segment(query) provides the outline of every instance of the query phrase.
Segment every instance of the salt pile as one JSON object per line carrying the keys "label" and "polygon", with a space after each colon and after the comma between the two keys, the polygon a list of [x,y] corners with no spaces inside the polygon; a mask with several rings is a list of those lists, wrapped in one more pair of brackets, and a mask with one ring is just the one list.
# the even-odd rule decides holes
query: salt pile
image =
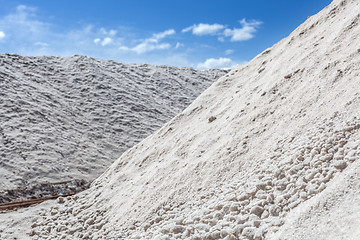
{"label": "salt pile", "polygon": [[180,114],[164,125],[161,129],[126,152],[84,192],[37,209],[39,216],[30,218],[27,233],[35,239],[357,239],[359,235],[360,199],[360,113],[360,51],[358,43],[360,39],[360,2],[355,0],[336,0],[318,14],[309,18],[289,36],[256,57],[247,64],[238,67],[217,81]]}
{"label": "salt pile", "polygon": [[[83,179],[89,182],[97,177],[117,158],[127,149],[155,131],[187,106],[204,90],[228,71],[218,70],[197,71],[190,68],[128,64],[122,64],[117,62],[100,60],[82,56],[74,56],[65,58],[55,57],[26,57],[8,54],[0,54],[0,174],[0,199],[0,203],[10,199],[17,200],[22,198],[46,195],[47,188],[40,192],[33,190],[43,188],[44,182],[62,182],[71,180],[78,181]],[[32,192],[29,196],[20,196]],[[4,190],[11,190],[10,195]],[[72,187],[67,183],[66,188]]]}

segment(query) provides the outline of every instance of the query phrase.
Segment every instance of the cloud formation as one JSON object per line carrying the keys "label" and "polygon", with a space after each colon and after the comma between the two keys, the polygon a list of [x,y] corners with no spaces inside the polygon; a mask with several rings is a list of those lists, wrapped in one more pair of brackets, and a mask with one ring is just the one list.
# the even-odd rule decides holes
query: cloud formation
{"label": "cloud formation", "polygon": [[202,69],[215,69],[213,68],[228,69],[232,68],[237,65],[229,58],[223,58],[221,57],[217,59],[213,58],[206,59],[205,62],[199,63],[197,66],[197,68]]}
{"label": "cloud formation", "polygon": [[228,49],[225,51],[225,55],[230,55],[234,53],[234,50],[232,49]]}
{"label": "cloud formation", "polygon": [[[62,27],[61,23],[52,22],[53,18],[38,14],[38,8],[20,5],[6,15],[0,15],[0,41],[3,52],[11,52],[23,55],[37,56],[42,55],[50,55],[67,56],[76,54],[108,59],[115,59],[119,61],[126,62],[157,64],[166,64],[180,66],[189,66],[202,69],[211,68],[231,68],[236,64],[229,58],[219,58],[219,56],[228,56],[234,52],[230,49],[222,49],[220,44],[214,48],[207,43],[207,37],[202,38],[201,44],[197,43],[183,35],[172,36],[177,33],[173,28],[147,36],[141,35],[135,38],[140,31],[127,26],[119,26],[115,28],[110,26],[98,26],[87,23],[80,27],[59,31]],[[196,24],[182,30],[182,32],[190,32],[198,37],[206,35],[224,41],[236,41],[252,38],[260,25],[259,21],[248,21],[244,19],[240,21],[241,28],[231,28],[221,24],[208,24],[204,23]],[[201,63],[197,63],[198,54],[203,54],[203,50],[209,48],[214,49],[212,57]]]}
{"label": "cloud formation", "polygon": [[99,33],[104,36],[101,36],[104,38],[99,38],[99,37],[94,39],[93,42],[96,44],[98,44],[104,47],[105,46],[111,45],[114,41],[115,36],[116,38],[117,31],[112,29],[108,31],[104,28],[100,28]]}
{"label": "cloud formation", "polygon": [[109,37],[108,37],[104,38],[104,39],[101,44],[103,46],[105,46],[111,44],[113,41],[113,39]]}
{"label": "cloud formation", "polygon": [[149,39],[152,41],[158,41],[170,35],[172,35],[176,33],[177,32],[173,29],[168,29],[170,30],[166,30],[166,31],[155,34],[154,33],[152,38]]}
{"label": "cloud formation", "polygon": [[224,36],[226,37],[230,37],[230,41],[234,42],[237,41],[245,41],[250,39],[254,37],[255,32],[256,32],[258,27],[262,24],[262,22],[254,20],[248,22],[246,19],[242,19],[239,23],[243,26],[241,28],[237,28],[229,29],[228,28],[224,30]]}
{"label": "cloud formation", "polygon": [[161,40],[170,35],[172,35],[176,33],[175,29],[170,29],[163,32],[157,33],[155,34],[150,38],[145,39],[135,46],[133,47],[122,46],[119,48],[120,50],[137,52],[135,53],[140,54],[156,50],[163,50],[171,48],[171,44],[167,43],[160,43]]}
{"label": "cloud formation", "polygon": [[208,35],[217,35],[220,42],[224,42],[228,36],[232,42],[241,41],[245,41],[250,39],[254,37],[255,32],[256,32],[258,27],[263,23],[255,20],[247,21],[245,18],[239,21],[241,28],[235,28],[231,29],[226,27],[225,25],[219,24],[207,24],[205,23],[195,24],[182,30],[182,33],[192,31],[192,34],[199,36]]}
{"label": "cloud formation", "polygon": [[183,46],[185,45],[179,42],[177,42],[175,48],[177,49],[181,47],[185,47]]}
{"label": "cloud formation", "polygon": [[201,24],[196,24],[192,26],[186,28],[181,31],[184,33],[190,31],[195,35],[201,36],[202,35],[211,35],[215,34],[221,30],[225,28],[225,26],[220,24],[209,24],[199,23]]}
{"label": "cloud formation", "polygon": [[0,19],[0,27],[5,38],[5,32],[7,33],[6,35],[10,38],[22,38],[27,40],[31,40],[35,42],[40,41],[43,36],[48,32],[51,27],[50,24],[45,23],[40,21],[36,19],[36,8],[30,7],[24,5],[20,5],[16,7],[14,12],[7,15]]}
{"label": "cloud formation", "polygon": [[106,35],[112,36],[112,37],[116,35],[117,33],[117,31],[112,29],[108,31],[106,29],[102,28],[100,28],[100,30],[101,34]]}
{"label": "cloud formation", "polygon": [[94,39],[94,43],[96,44],[100,44],[101,46],[105,46],[109,45],[113,43],[113,39],[109,37],[106,37],[102,40],[99,38]]}

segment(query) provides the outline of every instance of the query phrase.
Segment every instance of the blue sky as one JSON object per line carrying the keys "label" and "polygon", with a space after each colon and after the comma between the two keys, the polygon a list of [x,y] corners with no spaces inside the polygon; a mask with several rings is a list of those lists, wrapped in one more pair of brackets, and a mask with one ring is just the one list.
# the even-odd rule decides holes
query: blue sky
{"label": "blue sky", "polygon": [[110,59],[126,63],[141,63],[183,66],[188,66],[200,69],[213,68],[227,68],[250,60],[265,49],[271,46],[288,35],[309,16],[313,15],[329,4],[332,0],[187,0],[39,0],[0,0],[0,52],[34,56],[43,55],[68,56],[77,54],[90,56],[103,59]]}

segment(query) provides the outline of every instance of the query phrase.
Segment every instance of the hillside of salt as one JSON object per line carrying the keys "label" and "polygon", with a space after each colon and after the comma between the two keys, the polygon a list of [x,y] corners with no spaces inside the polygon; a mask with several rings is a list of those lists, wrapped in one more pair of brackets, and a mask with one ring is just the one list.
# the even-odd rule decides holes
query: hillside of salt
{"label": "hillside of salt", "polygon": [[22,212],[27,218],[18,229],[35,239],[356,239],[359,235],[360,161],[360,81],[360,51],[358,43],[360,39],[360,2],[356,0],[336,0],[318,14],[309,18],[289,36],[265,51],[246,64],[238,67],[217,81],[180,114],[167,123],[159,130],[126,152],[92,184],[91,188],[77,195],[35,207]]}
{"label": "hillside of salt", "polygon": [[[203,91],[228,71],[218,70],[197,71],[193,69],[164,66],[137,65],[123,64],[113,61],[105,61],[82,56],[62,57],[26,57],[8,54],[0,54],[0,193],[7,190],[30,185],[32,189],[26,191],[35,195],[43,194],[44,182],[59,182],[73,179],[91,181],[103,173],[108,166],[126,150],[155,131],[191,103]],[[0,203],[7,200],[8,195],[1,194]]]}

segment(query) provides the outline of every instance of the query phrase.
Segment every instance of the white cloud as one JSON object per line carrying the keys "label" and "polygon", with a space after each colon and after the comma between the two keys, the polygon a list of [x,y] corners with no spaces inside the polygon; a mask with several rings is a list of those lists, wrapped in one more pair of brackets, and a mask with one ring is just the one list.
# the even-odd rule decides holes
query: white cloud
{"label": "white cloud", "polygon": [[131,51],[138,53],[136,54],[141,54],[152,51],[157,50],[163,50],[168,49],[172,46],[168,43],[156,44],[148,42],[142,42],[134,47],[130,48],[126,46],[122,46],[118,49],[120,50]]}
{"label": "white cloud", "polygon": [[100,33],[104,35],[107,35],[112,37],[116,35],[117,33],[117,31],[112,29],[108,31],[104,28],[100,28]]}
{"label": "white cloud", "polygon": [[182,33],[184,33],[190,31],[194,28],[195,25],[191,26],[190,26],[184,29],[182,29]]}
{"label": "white cloud", "polygon": [[226,29],[224,30],[224,34],[226,37],[230,37],[230,41],[245,41],[250,39],[253,38],[258,26],[261,24],[262,24],[262,22],[253,20],[254,21],[247,22],[246,19],[242,19],[239,23],[243,26],[240,28]]}
{"label": "white cloud", "polygon": [[220,24],[207,24],[201,23],[196,25],[194,25],[186,28],[182,30],[183,34],[185,32],[191,31],[192,29],[192,33],[195,35],[201,36],[202,35],[208,35],[215,34],[221,30],[225,28],[225,26]]}
{"label": "white cloud", "polygon": [[143,53],[155,50],[163,50],[168,49],[172,46],[168,43],[156,44],[152,44],[145,42],[138,45],[134,48],[134,51],[138,53]]}
{"label": "white cloud", "polygon": [[177,42],[175,48],[177,49],[184,46],[185,45],[179,42]]}
{"label": "white cloud", "polygon": [[223,58],[221,57],[217,59],[213,58],[206,59],[206,61],[202,63],[200,63],[196,66],[200,69],[211,69],[215,68],[219,69],[226,69],[233,68],[236,64],[229,58]]}
{"label": "white cloud", "polygon": [[0,40],[4,38],[5,38],[6,35],[5,34],[3,31],[0,31]]}
{"label": "white cloud", "polygon": [[44,33],[48,32],[50,28],[50,24],[45,23],[37,20],[36,12],[36,8],[30,7],[23,5],[19,5],[14,12],[7,15],[0,19],[0,28],[8,33],[7,35],[11,36],[13,40],[16,38],[21,38],[34,41],[38,40],[43,37]]}
{"label": "white cloud", "polygon": [[232,49],[228,49],[225,51],[225,55],[229,55],[234,53],[234,50]]}
{"label": "white cloud", "polygon": [[133,47],[121,46],[119,49],[121,50],[137,52],[135,53],[140,54],[156,50],[163,50],[168,49],[172,46],[168,43],[160,43],[161,40],[170,35],[172,35],[176,33],[174,29],[170,29],[163,32],[158,33],[154,34],[151,38],[147,38],[137,45]]}
{"label": "white cloud", "polygon": [[174,29],[170,29],[168,30],[167,30],[163,32],[155,34],[153,34],[153,38],[149,38],[154,41],[158,41],[166,37],[167,36],[172,35],[176,33]]}
{"label": "white cloud", "polygon": [[109,37],[106,37],[106,39],[105,37],[101,43],[102,46],[106,46],[112,43],[113,43],[113,39]]}
{"label": "white cloud", "polygon": [[109,33],[110,36],[115,36],[117,33],[117,31],[115,30],[110,30]]}
{"label": "white cloud", "polygon": [[25,5],[18,5],[16,8],[17,11],[20,12],[24,12],[22,11],[26,12],[24,11],[35,12],[37,9],[36,8],[27,6]]}
{"label": "white cloud", "polygon": [[224,42],[226,37],[230,37],[230,41],[234,42],[237,41],[245,41],[250,39],[254,37],[255,32],[256,32],[258,27],[263,23],[255,20],[248,21],[245,19],[241,19],[243,20],[239,21],[241,28],[235,28],[231,29],[226,27],[225,25],[219,24],[207,24],[205,23],[195,24],[182,30],[183,33],[187,32],[192,31],[192,34],[199,36],[206,35],[217,35],[220,42]]}
{"label": "white cloud", "polygon": [[102,39],[103,38],[96,38],[92,41],[96,44],[100,44],[102,46],[106,46],[111,44],[115,41],[114,40],[115,35],[116,37],[117,31],[112,29],[108,31],[104,28],[100,28],[99,31],[101,35],[103,35],[107,36]]}
{"label": "white cloud", "polygon": [[49,47],[49,44],[45,42],[35,42],[34,45],[36,46],[45,47]]}
{"label": "white cloud", "polygon": [[99,30],[101,34],[106,35],[107,35],[107,31],[103,28],[99,28],[101,29]]}

